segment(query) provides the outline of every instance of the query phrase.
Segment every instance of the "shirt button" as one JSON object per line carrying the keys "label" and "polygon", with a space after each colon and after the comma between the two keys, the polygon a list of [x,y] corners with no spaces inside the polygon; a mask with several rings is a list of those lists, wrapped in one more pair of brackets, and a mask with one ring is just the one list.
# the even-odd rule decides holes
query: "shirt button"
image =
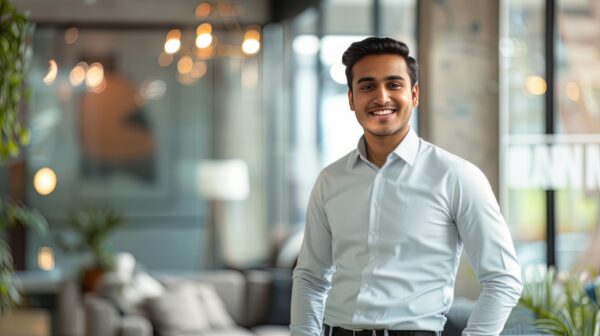
{"label": "shirt button", "polygon": [[376,260],[375,259],[375,256],[371,256],[370,259],[372,261]]}
{"label": "shirt button", "polygon": [[376,233],[373,229],[373,231],[371,231],[371,235],[373,238],[376,234]]}
{"label": "shirt button", "polygon": [[368,288],[368,284],[366,282],[364,285],[363,283],[363,288]]}

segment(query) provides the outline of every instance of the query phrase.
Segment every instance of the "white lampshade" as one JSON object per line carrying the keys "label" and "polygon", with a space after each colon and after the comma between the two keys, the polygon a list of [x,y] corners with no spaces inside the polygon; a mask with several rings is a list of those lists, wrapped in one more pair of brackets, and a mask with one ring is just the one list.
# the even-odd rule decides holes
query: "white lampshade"
{"label": "white lampshade", "polygon": [[247,198],[249,194],[249,176],[248,167],[245,161],[240,159],[228,159],[226,160],[205,160],[200,162],[196,169],[197,179],[197,187],[200,194],[207,200],[226,201],[234,201],[243,200]]}

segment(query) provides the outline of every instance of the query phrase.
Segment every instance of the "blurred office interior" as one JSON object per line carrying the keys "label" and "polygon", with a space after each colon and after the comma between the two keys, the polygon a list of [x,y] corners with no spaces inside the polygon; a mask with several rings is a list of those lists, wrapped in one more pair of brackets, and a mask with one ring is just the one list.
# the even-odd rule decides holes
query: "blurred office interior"
{"label": "blurred office interior", "polygon": [[[32,91],[24,112],[31,141],[18,157],[0,164],[1,195],[13,197],[41,213],[48,221],[50,233],[43,235],[21,228],[4,234],[10,242],[17,271],[42,279],[65,279],[77,273],[88,256],[63,250],[57,239],[74,239],[67,224],[76,213],[100,206],[120,213],[124,222],[107,237],[115,252],[128,252],[148,272],[179,273],[224,269],[291,268],[301,237],[309,194],[319,170],[354,148],[362,132],[347,104],[347,87],[340,55],[351,42],[373,35],[392,37],[407,43],[420,64],[421,103],[410,122],[421,137],[478,165],[488,177],[511,231],[522,265],[554,265],[560,270],[587,269],[600,270],[600,1],[591,0],[302,0],[172,1],[150,0],[12,0],[35,24],[30,39],[28,84]],[[466,258],[462,259],[455,296],[476,299],[480,289]],[[44,254],[51,256],[52,264],[43,263]]]}

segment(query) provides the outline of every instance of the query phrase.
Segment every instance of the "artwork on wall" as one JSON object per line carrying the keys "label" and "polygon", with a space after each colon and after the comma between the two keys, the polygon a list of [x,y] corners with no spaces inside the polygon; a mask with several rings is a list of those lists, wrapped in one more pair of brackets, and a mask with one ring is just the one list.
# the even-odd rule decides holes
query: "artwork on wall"
{"label": "artwork on wall", "polygon": [[156,141],[153,134],[153,129],[143,108],[136,100],[136,90],[132,83],[117,72],[105,75],[106,87],[101,93],[84,93],[81,101],[78,121],[81,158],[81,174],[86,179],[105,179],[115,175],[122,174],[145,183],[153,183],[156,179],[156,170],[154,165]]}
{"label": "artwork on wall", "polygon": [[[76,107],[76,115],[77,141],[79,145],[79,154],[78,171],[82,197],[98,199],[140,197],[144,198],[160,196],[166,192],[165,172],[159,164],[160,154],[158,150],[159,140],[157,129],[145,104],[144,98],[140,93],[138,86],[123,73],[114,68],[111,56],[101,61],[89,61],[81,63],[87,66],[86,83],[88,90],[82,92]],[[97,75],[91,77],[91,84],[89,72],[98,71]]]}

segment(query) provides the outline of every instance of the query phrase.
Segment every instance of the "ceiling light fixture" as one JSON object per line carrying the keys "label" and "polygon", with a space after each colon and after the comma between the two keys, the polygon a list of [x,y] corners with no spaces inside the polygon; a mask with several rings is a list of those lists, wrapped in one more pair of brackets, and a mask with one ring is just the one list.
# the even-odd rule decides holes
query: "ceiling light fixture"
{"label": "ceiling light fixture", "polygon": [[177,71],[180,77],[184,75],[193,75],[192,79],[180,81],[185,84],[194,83],[205,74],[207,69],[205,61],[217,56],[244,58],[254,56],[261,50],[261,36],[260,27],[254,25],[242,29],[237,17],[244,11],[238,4],[234,4],[230,1],[215,1],[213,2],[203,2],[196,6],[194,13],[197,19],[201,21],[196,28],[194,42],[191,47],[187,47],[183,40],[182,31],[178,29],[172,29],[167,33],[164,44],[164,51],[159,55],[158,62],[161,67],[166,67],[176,64]]}

